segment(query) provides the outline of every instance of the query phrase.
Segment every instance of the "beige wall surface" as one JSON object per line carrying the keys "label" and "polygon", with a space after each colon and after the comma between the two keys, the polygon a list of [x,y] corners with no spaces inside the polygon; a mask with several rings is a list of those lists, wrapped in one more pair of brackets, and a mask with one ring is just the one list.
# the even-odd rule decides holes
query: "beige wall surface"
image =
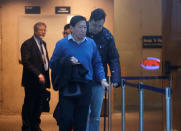
{"label": "beige wall surface", "polygon": [[[20,55],[20,47],[21,43],[26,36],[28,40],[28,38],[32,36],[31,31],[32,33],[31,26],[35,23],[22,23],[28,21],[26,20],[31,19],[31,22],[34,22],[33,19],[41,20],[45,20],[48,24],[51,29],[47,29],[47,37],[44,39],[48,42],[47,44],[48,46],[49,56],[51,56],[55,45],[55,41],[59,38],[60,39],[62,38],[62,34],[63,28],[62,28],[66,22],[67,15],[64,14],[60,15],[56,15],[54,10],[55,6],[71,6],[71,15],[75,15],[79,14],[84,16],[88,19],[92,10],[96,8],[103,8],[107,14],[107,17],[105,25],[113,33],[113,0],[98,0],[100,1],[94,0],[63,0],[59,1],[55,0],[0,0],[1,10],[0,24],[2,28],[0,28],[0,34],[2,37],[2,42],[0,42],[0,50],[1,55],[2,53],[2,58],[0,58],[2,67],[2,71],[0,77],[1,82],[0,87],[0,99],[0,104],[1,110],[0,108],[1,113],[7,113],[9,114],[20,113],[22,106],[24,98],[24,90],[21,86],[21,82],[22,66],[18,62]],[[41,15],[26,15],[24,10],[24,6],[41,6]],[[58,98],[57,92],[51,90],[51,111],[52,113],[57,102]],[[51,34],[53,26],[52,23],[56,24],[55,34]],[[51,40],[50,35],[53,35],[56,39]],[[58,19],[57,23],[55,23],[55,19]],[[27,36],[26,33],[28,34],[31,36]],[[24,35],[21,34],[25,33]]]}
{"label": "beige wall surface", "polygon": [[[155,49],[142,48],[142,35],[161,35],[161,20],[162,16],[161,11],[161,0],[114,0],[114,34],[117,47],[119,51],[123,75],[128,76],[144,76],[161,75],[161,69],[157,70],[146,70],[141,68],[140,65],[141,61],[147,57],[152,57],[161,58],[161,49],[157,48]],[[162,99],[160,94],[154,93],[150,91],[145,91],[144,97],[145,101],[145,107],[156,107],[161,108],[162,104]],[[127,107],[134,107],[138,106],[139,102],[139,97],[138,92],[135,88],[127,87],[126,90],[126,103]],[[115,101],[115,105],[116,109],[121,109],[121,89],[114,90]],[[142,81],[146,84],[162,88],[161,87],[161,81],[157,80]],[[139,81],[128,81],[134,83]]]}

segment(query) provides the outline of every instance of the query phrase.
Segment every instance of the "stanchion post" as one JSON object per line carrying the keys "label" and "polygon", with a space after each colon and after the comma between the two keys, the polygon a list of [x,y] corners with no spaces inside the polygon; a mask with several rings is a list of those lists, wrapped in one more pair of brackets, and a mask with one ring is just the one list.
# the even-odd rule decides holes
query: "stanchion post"
{"label": "stanchion post", "polygon": [[123,78],[121,82],[122,92],[122,131],[125,131],[125,81]]}
{"label": "stanchion post", "polygon": [[109,76],[109,87],[110,87],[108,91],[109,92],[108,97],[108,102],[109,100],[108,105],[109,105],[108,112],[108,131],[111,131],[111,80]]}
{"label": "stanchion post", "polygon": [[105,98],[104,98],[105,100],[104,103],[105,101],[104,106],[104,131],[106,131],[106,122],[107,108],[107,88],[105,91]]}
{"label": "stanchion post", "polygon": [[141,87],[142,84],[143,86],[143,82],[139,82],[139,89],[138,87],[139,93],[139,98],[140,104],[139,102],[140,106],[139,117],[139,127],[140,131],[144,131],[144,123],[143,125],[144,119],[144,88]]}
{"label": "stanchion post", "polygon": [[166,106],[166,131],[171,131],[171,88],[165,88],[165,92]]}

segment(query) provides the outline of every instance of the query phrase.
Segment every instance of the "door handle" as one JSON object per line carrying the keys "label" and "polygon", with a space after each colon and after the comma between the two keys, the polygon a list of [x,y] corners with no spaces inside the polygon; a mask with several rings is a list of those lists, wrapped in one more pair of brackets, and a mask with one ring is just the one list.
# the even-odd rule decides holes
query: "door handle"
{"label": "door handle", "polygon": [[181,66],[179,65],[170,65],[172,64],[168,61],[165,61],[165,74],[171,74],[169,73],[173,70],[177,70],[175,71],[180,70],[181,70]]}

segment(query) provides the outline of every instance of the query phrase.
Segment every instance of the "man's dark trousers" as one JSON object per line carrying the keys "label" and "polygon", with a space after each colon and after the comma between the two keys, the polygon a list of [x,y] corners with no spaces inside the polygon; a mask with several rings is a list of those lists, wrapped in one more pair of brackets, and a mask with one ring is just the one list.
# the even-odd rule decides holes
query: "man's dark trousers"
{"label": "man's dark trousers", "polygon": [[23,122],[22,131],[38,131],[40,130],[39,126],[41,121],[40,118],[41,113],[40,108],[40,88],[42,87],[24,87],[25,91],[25,95],[24,102],[22,109],[22,118]]}
{"label": "man's dark trousers", "polygon": [[87,120],[89,108],[91,95],[91,88],[89,87],[81,87],[83,88],[87,91],[78,96],[62,96],[61,94],[59,102],[60,106],[60,122],[58,123],[59,125],[59,131],[71,131],[73,127],[74,131],[85,131],[86,129]]}

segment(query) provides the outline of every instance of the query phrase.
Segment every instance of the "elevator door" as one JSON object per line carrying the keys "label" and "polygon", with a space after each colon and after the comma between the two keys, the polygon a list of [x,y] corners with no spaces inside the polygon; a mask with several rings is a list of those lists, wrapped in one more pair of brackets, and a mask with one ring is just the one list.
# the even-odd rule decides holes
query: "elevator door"
{"label": "elevator door", "polygon": [[162,0],[164,1],[163,8],[163,54],[163,58],[164,72],[171,75],[172,79],[172,117],[173,115],[172,124],[172,129],[174,129],[174,131],[181,131],[181,67],[180,69],[181,65],[181,13],[180,15],[181,9],[181,0]]}

